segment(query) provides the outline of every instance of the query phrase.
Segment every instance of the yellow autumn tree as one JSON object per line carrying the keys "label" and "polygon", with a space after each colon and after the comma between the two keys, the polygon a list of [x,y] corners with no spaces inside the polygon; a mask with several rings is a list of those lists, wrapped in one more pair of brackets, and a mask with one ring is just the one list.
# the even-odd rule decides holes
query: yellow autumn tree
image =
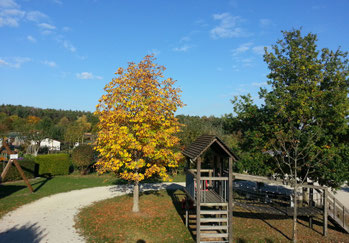
{"label": "yellow autumn tree", "polygon": [[112,171],[122,178],[134,183],[133,198],[133,212],[139,212],[139,182],[158,174],[164,181],[169,179],[167,169],[177,167],[181,154],[172,150],[180,141],[175,135],[180,129],[180,124],[174,115],[178,107],[183,107],[179,94],[182,90],[173,87],[175,81],[171,78],[165,79],[163,75],[165,68],[154,63],[156,59],[148,54],[140,63],[129,63],[127,69],[119,68],[114,79],[104,87],[106,93],[100,99],[95,114],[99,117],[98,132],[95,149],[99,152],[100,156],[96,166],[99,173],[103,173],[107,171]]}

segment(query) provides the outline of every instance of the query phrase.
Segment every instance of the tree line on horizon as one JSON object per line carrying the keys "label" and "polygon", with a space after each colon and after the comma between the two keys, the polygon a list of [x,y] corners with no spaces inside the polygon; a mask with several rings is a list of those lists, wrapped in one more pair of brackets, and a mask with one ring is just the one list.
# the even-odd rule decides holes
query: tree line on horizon
{"label": "tree line on horizon", "polygon": [[[89,133],[96,136],[97,129],[98,117],[91,112],[87,111],[80,111],[56,109],[46,109],[28,106],[5,104],[0,105],[0,106],[0,134],[13,136],[18,135],[26,136],[31,139],[36,135],[38,139],[51,138],[62,142],[68,145],[72,145],[77,142],[81,142],[84,134]],[[199,136],[203,134],[213,134],[221,137],[225,137],[227,141],[230,141],[230,145],[234,144],[234,139],[229,139],[224,128],[224,117],[204,116],[177,115],[176,117],[183,126],[181,131],[177,135],[181,140],[181,148],[188,145],[192,142]]]}

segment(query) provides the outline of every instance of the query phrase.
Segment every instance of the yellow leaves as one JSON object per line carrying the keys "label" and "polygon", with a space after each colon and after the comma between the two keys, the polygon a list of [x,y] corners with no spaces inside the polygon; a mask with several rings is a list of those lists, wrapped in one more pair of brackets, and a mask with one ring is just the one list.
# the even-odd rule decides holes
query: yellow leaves
{"label": "yellow leaves", "polygon": [[171,86],[176,82],[172,78],[163,79],[162,71],[166,68],[153,63],[154,58],[151,56],[147,56],[139,63],[129,63],[128,69],[119,68],[116,73],[116,77],[108,84],[105,87],[106,94],[102,96],[96,108],[96,113],[99,117],[99,122],[98,126],[99,130],[96,145],[96,150],[100,152],[101,159],[98,162],[99,171],[112,171],[127,180],[135,180],[139,181],[157,174],[165,179],[169,177],[166,172],[166,168],[177,166],[180,157],[171,150],[180,141],[173,134],[179,131],[180,124],[174,116],[174,112],[183,105],[179,98],[180,89],[176,89]]}
{"label": "yellow leaves", "polygon": [[37,124],[40,120],[40,118],[35,116],[29,116],[26,118],[28,123],[31,124]]}

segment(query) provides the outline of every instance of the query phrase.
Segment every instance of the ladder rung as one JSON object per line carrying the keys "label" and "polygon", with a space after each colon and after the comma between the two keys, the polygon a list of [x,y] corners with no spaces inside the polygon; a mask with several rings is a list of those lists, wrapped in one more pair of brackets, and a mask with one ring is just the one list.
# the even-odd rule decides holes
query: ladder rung
{"label": "ladder rung", "polygon": [[221,214],[225,214],[229,213],[227,211],[219,210],[200,210],[200,214],[208,214],[212,215]]}
{"label": "ladder rung", "polygon": [[226,206],[229,204],[227,203],[200,203],[200,206]]}
{"label": "ladder rung", "polygon": [[228,241],[200,241],[200,243],[228,243]]}
{"label": "ladder rung", "polygon": [[200,233],[200,237],[205,238],[209,238],[224,237],[228,237],[228,233]]}
{"label": "ladder rung", "polygon": [[229,220],[226,218],[200,218],[200,222],[226,222]]}
{"label": "ladder rung", "polygon": [[224,230],[222,229],[227,230],[228,228],[227,224],[226,226],[220,226],[212,225],[214,226],[210,225],[201,225],[200,228],[202,230]]}

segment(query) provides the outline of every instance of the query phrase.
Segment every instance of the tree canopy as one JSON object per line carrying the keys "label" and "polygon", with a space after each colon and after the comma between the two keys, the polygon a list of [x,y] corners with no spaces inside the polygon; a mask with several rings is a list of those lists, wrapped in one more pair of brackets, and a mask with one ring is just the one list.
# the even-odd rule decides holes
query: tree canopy
{"label": "tree canopy", "polygon": [[[261,89],[259,97],[265,101],[261,108],[254,104],[249,95],[234,100],[234,110],[237,114],[228,125],[233,124],[232,129],[239,129],[244,134],[240,145],[243,150],[238,169],[258,174],[278,174],[282,177],[289,180],[294,190],[294,202],[297,202],[297,190],[299,185],[310,179],[321,184],[337,188],[349,179],[348,143],[349,87],[348,77],[349,73],[347,54],[339,49],[335,52],[325,48],[319,51],[316,44],[317,36],[311,33],[303,36],[301,30],[283,31],[283,38],[273,45],[271,51],[265,50],[264,59],[270,71],[267,77],[270,89]],[[293,217],[293,242],[297,242],[297,203],[295,203]]]}
{"label": "tree canopy", "polygon": [[[174,114],[178,107],[184,106],[179,97],[180,89],[172,87],[175,82],[172,78],[163,79],[163,72],[166,68],[154,63],[155,59],[153,56],[147,56],[138,64],[132,62],[128,65],[127,69],[119,68],[115,74],[118,75],[110,83],[105,86],[106,94],[101,97],[95,113],[99,118],[98,129],[99,127],[96,149],[100,155],[98,162],[96,164],[99,172],[111,171],[117,174],[122,178],[134,182],[137,191],[139,182],[154,175],[157,175],[164,179],[168,179],[167,168],[176,167],[181,156],[179,152],[174,152],[173,149],[178,143],[179,139],[174,135],[180,131],[180,124]],[[138,211],[138,206],[134,204],[134,211]],[[138,198],[138,190],[134,196]]]}
{"label": "tree canopy", "polygon": [[241,169],[261,174],[282,173],[297,177],[302,180],[308,177],[322,184],[337,187],[349,179],[348,146],[348,123],[349,107],[348,92],[349,88],[348,75],[348,64],[347,53],[340,50],[332,51],[326,48],[319,50],[316,44],[317,36],[310,33],[303,36],[300,30],[283,31],[283,38],[272,46],[272,51],[266,51],[264,58],[270,71],[268,76],[270,89],[261,89],[260,98],[264,100],[264,104],[260,106],[255,105],[248,95],[234,101],[235,116],[230,120],[231,130],[238,130],[244,134],[240,146],[243,151],[240,156],[246,163],[253,158],[257,158],[254,164],[259,164],[260,170],[240,163]]}

